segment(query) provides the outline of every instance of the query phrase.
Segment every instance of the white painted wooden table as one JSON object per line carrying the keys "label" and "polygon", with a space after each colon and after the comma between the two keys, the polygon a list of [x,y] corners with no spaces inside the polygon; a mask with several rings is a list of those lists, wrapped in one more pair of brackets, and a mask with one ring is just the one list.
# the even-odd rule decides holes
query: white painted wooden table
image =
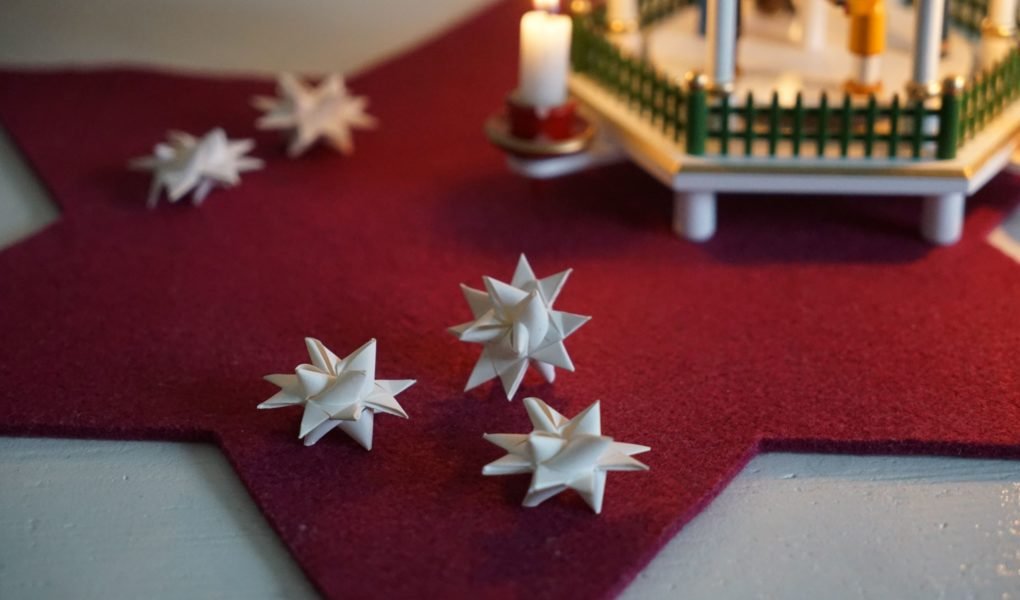
{"label": "white painted wooden table", "polygon": [[[720,497],[679,534],[625,593],[625,598],[990,598],[1020,598],[1020,462],[934,458],[860,457],[775,454],[757,457]],[[217,598],[307,598],[315,594],[215,448],[190,444],[0,438],[0,599]],[[180,0],[176,1],[98,0],[88,3],[52,0],[6,0],[0,10],[0,61],[19,64],[144,60],[164,64],[254,71],[336,69],[350,71],[400,49],[489,0],[452,0],[327,3],[313,0]],[[0,248],[58,217],[5,139],[0,139]],[[1001,230],[992,239],[1020,257],[1010,235]],[[1019,216],[1009,226],[1020,236]]]}

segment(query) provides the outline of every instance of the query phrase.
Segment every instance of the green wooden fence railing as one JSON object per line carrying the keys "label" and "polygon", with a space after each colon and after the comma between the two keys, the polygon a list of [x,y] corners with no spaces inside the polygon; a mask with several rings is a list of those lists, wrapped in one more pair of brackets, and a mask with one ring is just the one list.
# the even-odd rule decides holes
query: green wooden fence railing
{"label": "green wooden fence railing", "polygon": [[888,158],[922,158],[941,154],[945,158],[954,157],[958,142],[955,138],[943,140],[927,123],[938,123],[944,110],[926,107],[922,102],[911,102],[905,107],[897,94],[889,104],[880,104],[874,96],[856,102],[846,93],[834,103],[828,94],[822,93],[817,104],[808,107],[802,94],[798,94],[792,106],[781,106],[778,93],[773,92],[767,102],[759,103],[751,91],[739,101],[729,94],[711,100],[708,91],[693,85],[689,90],[687,122],[686,152],[693,155],[716,154],[723,156],[758,156]]}
{"label": "green wooden fence railing", "polygon": [[687,95],[679,83],[647,62],[625,54],[599,31],[591,21],[577,17],[574,24],[574,34],[572,46],[572,62],[574,71],[588,76],[612,92],[640,114],[646,117],[665,134],[678,141],[682,134],[687,113],[686,109]]}
{"label": "green wooden fence railing", "polygon": [[990,69],[979,74],[964,85],[959,100],[959,116],[958,143],[961,144],[970,139],[993,119],[1003,112],[1008,105],[1020,96],[1020,51],[1014,48],[1004,59]]}
{"label": "green wooden fence railing", "polygon": [[[750,93],[740,100],[728,94],[711,95],[702,76],[690,75],[682,83],[641,58],[625,53],[605,36],[604,10],[597,9],[590,14],[575,16],[571,63],[576,73],[585,75],[612,93],[691,155],[838,158],[951,159],[962,145],[1020,96],[1020,51],[1014,49],[1004,60],[966,83],[959,79],[946,80],[941,97],[925,101],[894,96],[888,101],[880,101],[873,96],[859,100],[845,94],[835,98],[825,93],[810,103],[799,93],[791,107],[782,104],[776,92],[762,102]],[[693,0],[638,0],[643,27],[665,17]],[[983,18],[988,0],[949,0],[957,22]]]}

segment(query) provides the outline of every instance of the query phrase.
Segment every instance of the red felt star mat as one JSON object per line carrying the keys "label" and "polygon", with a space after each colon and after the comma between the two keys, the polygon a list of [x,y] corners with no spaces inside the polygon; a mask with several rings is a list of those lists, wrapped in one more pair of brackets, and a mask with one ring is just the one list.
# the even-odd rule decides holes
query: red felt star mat
{"label": "red felt star mat", "polygon": [[[327,597],[607,597],[619,592],[673,534],[716,494],[755,452],[771,449],[1020,456],[1020,382],[1018,376],[1020,269],[983,240],[1020,195],[1016,181],[1002,175],[971,201],[962,243],[933,249],[915,236],[917,199],[722,197],[719,235],[704,246],[681,242],[668,231],[670,193],[631,165],[607,168],[536,186],[507,172],[501,154],[485,145],[480,125],[514,85],[519,1],[497,6],[432,43],[349,82],[355,93],[368,95],[381,129],[356,135],[353,158],[318,150],[296,161],[285,158],[283,140],[255,131],[251,95],[272,93],[272,82],[123,70],[0,73],[0,118],[63,211],[56,225],[0,253],[0,324],[5,346],[0,368],[0,434],[216,441],[311,580]],[[529,432],[521,401],[506,402],[496,383],[462,393],[480,348],[455,341],[444,329],[471,317],[457,284],[479,285],[483,273],[508,280],[522,250],[541,276],[576,268],[556,307],[595,318],[566,342],[578,371],[562,374],[553,387],[530,374],[519,397],[538,395],[569,417],[601,398],[604,434],[653,448],[641,457],[651,472],[610,474],[603,513],[597,517],[571,492],[529,510],[520,506],[529,477],[482,478],[481,467],[503,453],[481,439],[484,432]],[[379,378],[419,380],[399,398],[411,419],[378,418],[371,453],[338,433],[307,449],[296,439],[301,410],[257,411],[254,406],[276,391],[261,375],[286,371],[305,360],[305,335],[316,336],[342,355],[377,337]],[[146,210],[147,176],[124,168],[173,128],[199,134],[221,124],[232,137],[254,137],[268,168],[245,175],[240,187],[216,191],[197,209],[183,203]]]}

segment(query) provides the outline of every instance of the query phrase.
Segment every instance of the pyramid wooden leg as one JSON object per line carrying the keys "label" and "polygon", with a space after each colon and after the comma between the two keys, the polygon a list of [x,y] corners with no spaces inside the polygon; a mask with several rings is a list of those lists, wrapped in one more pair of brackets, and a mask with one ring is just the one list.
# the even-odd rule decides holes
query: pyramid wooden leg
{"label": "pyramid wooden leg", "polygon": [[714,192],[693,191],[677,191],[674,197],[673,228],[676,234],[688,240],[696,242],[706,241],[714,235],[716,227],[716,197]]}
{"label": "pyramid wooden leg", "polygon": [[944,245],[953,245],[961,238],[964,218],[965,200],[965,193],[949,193],[924,197],[921,224],[921,231],[924,238],[933,244]]}

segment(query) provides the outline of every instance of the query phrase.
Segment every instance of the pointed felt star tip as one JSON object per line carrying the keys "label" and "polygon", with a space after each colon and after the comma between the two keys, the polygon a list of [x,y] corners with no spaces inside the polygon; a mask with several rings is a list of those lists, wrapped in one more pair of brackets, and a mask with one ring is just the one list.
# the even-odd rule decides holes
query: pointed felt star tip
{"label": "pointed felt star tip", "polygon": [[376,338],[370,338],[350,354],[348,358],[350,358],[360,353],[365,350],[369,349],[375,346],[377,342]]}
{"label": "pointed felt star tip", "polygon": [[345,87],[344,77],[340,74],[334,72],[328,74],[323,78],[322,83],[325,84],[337,85],[341,87]]}
{"label": "pointed felt star tip", "polygon": [[511,401],[519,389],[523,381],[528,365],[527,359],[522,360],[518,360],[498,374],[508,400]]}
{"label": "pointed felt star tip", "polygon": [[649,452],[652,449],[648,446],[637,444],[618,442],[614,442],[614,448],[627,456],[632,456],[638,454]]}
{"label": "pointed felt star tip", "polygon": [[277,101],[275,98],[264,96],[254,96],[250,98],[250,105],[254,108],[261,111],[268,111],[272,110],[276,107]]}
{"label": "pointed felt star tip", "polygon": [[292,72],[282,72],[277,75],[277,85],[280,92],[285,95],[292,95],[304,89],[302,82],[298,76]]}
{"label": "pointed felt star tip", "polygon": [[309,421],[303,420],[299,432],[298,439],[306,439],[314,430],[317,427],[329,419],[324,413],[318,420]]}
{"label": "pointed felt star tip", "polygon": [[470,377],[464,388],[463,392],[467,392],[477,388],[496,377],[494,373],[490,375],[486,374],[475,375],[478,366],[472,373],[472,377]]}
{"label": "pointed felt star tip", "polygon": [[[600,401],[597,400],[570,419],[569,429],[574,432],[581,433],[586,433],[590,435],[601,435],[601,420]],[[611,438],[604,436],[606,439],[612,442]]]}
{"label": "pointed felt star tip", "polygon": [[[395,397],[393,400],[393,405],[388,408],[392,408],[392,410],[387,410],[386,413],[405,418],[409,420],[411,418],[397,400]],[[374,410],[371,412],[375,412]]]}
{"label": "pointed felt star tip", "polygon": [[522,402],[524,403],[525,409],[529,414],[534,413],[542,413],[548,405],[541,399],[536,397],[526,397]]}
{"label": "pointed felt star tip", "polygon": [[564,270],[547,277],[543,278],[543,281],[558,281],[561,285],[565,283],[574,270],[572,267],[569,267]]}
{"label": "pointed felt star tip", "polygon": [[400,393],[404,391],[417,384],[417,380],[403,380],[404,386],[404,387],[397,392],[395,393]]}
{"label": "pointed felt star tip", "polygon": [[569,318],[571,322],[570,324],[569,333],[565,332],[564,339],[584,325],[591,321],[593,317],[589,315],[583,315],[554,310],[553,312],[557,314],[562,318]]}
{"label": "pointed felt star tip", "polygon": [[481,470],[483,476],[487,476],[502,475],[504,474],[499,467],[498,463],[500,459],[497,460],[483,466],[482,471]]}
{"label": "pointed felt star tip", "polygon": [[463,391],[466,392],[470,391],[478,387],[488,380],[483,381],[479,380],[480,381],[474,381],[470,379],[466,384]]}
{"label": "pointed felt star tip", "polygon": [[249,138],[242,138],[244,139],[228,140],[230,147],[239,154],[244,154],[254,149],[255,143],[253,139]]}
{"label": "pointed felt star tip", "polygon": [[620,469],[611,469],[614,470],[619,470],[640,471],[649,471],[650,467],[646,464],[638,460],[631,457],[626,457],[627,464],[624,468]]}
{"label": "pointed felt star tip", "polygon": [[330,352],[326,346],[319,339],[312,337],[305,337],[304,340],[306,345],[306,349],[311,360],[314,363],[321,368],[327,367],[324,363],[320,364],[323,357],[330,357]]}

